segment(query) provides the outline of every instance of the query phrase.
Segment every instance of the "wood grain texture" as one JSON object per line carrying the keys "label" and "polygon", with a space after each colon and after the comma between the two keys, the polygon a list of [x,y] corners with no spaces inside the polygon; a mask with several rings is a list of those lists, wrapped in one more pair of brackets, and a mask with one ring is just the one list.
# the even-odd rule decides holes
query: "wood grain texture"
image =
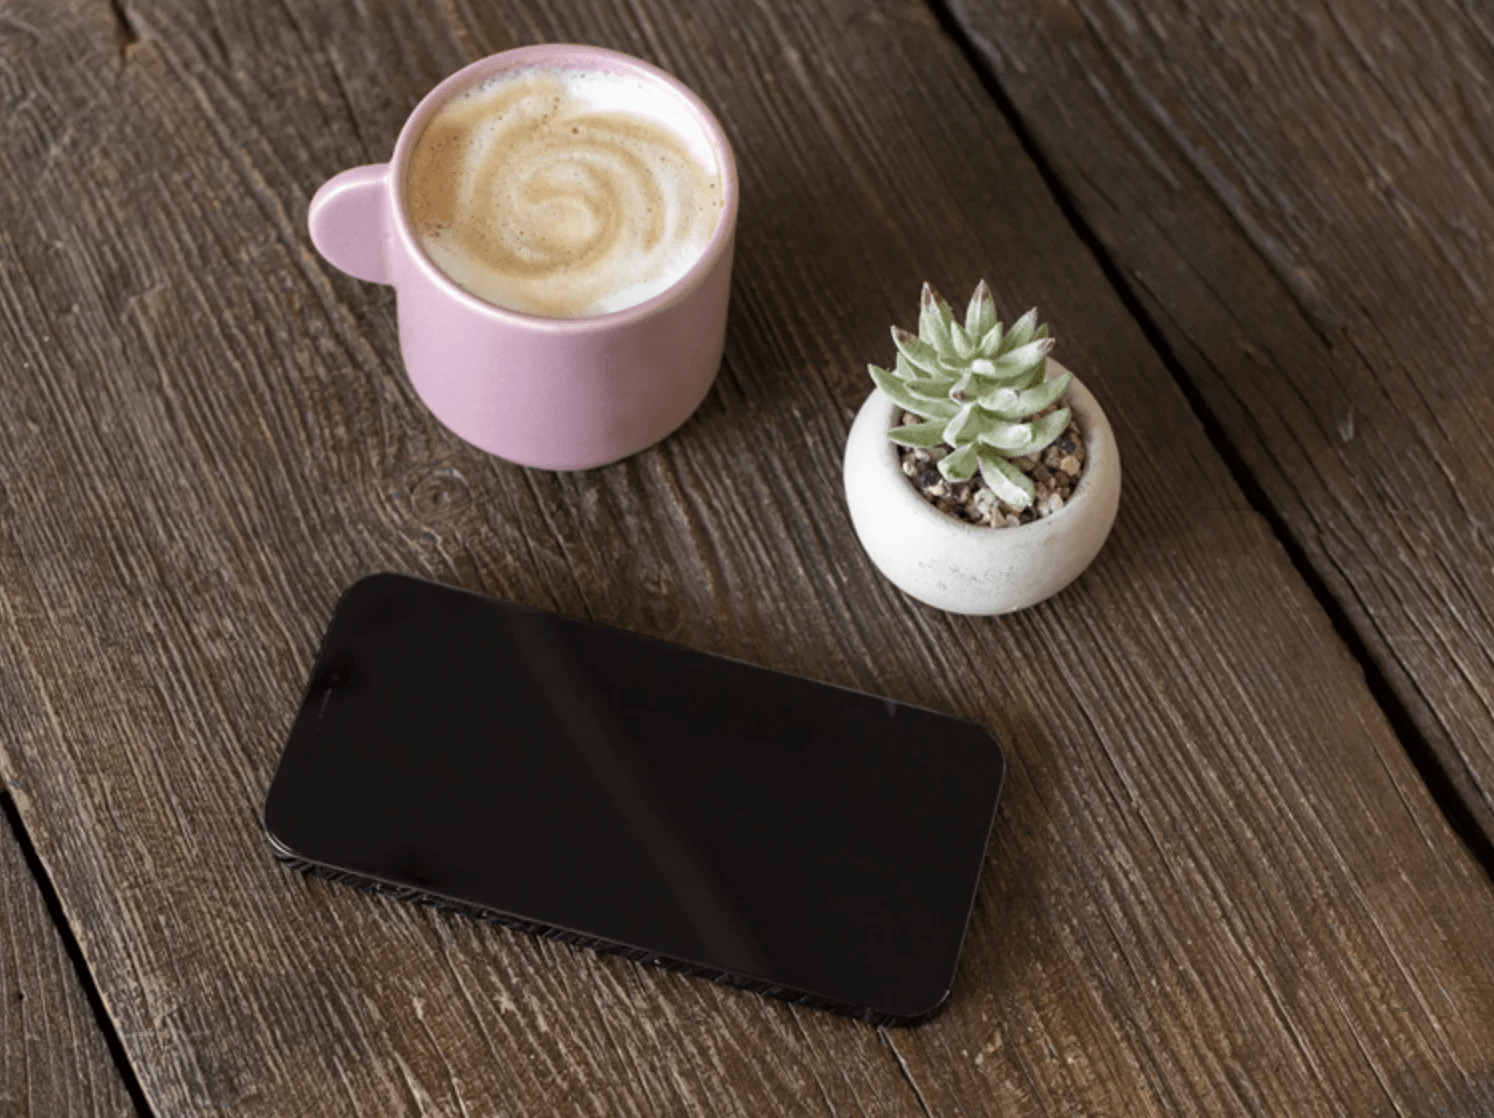
{"label": "wood grain texture", "polygon": [[90,1118],[97,1116],[124,1118],[138,1114],[111,1055],[58,930],[52,920],[7,816],[0,812],[0,1114],[8,1118]]}
{"label": "wood grain texture", "polygon": [[[152,1106],[161,1114],[581,1114],[1470,1113],[1494,1107],[1494,891],[1443,823],[1316,603],[1228,477],[1166,371],[1057,210],[994,106],[923,7],[839,3],[291,5],[270,9],[155,3],[10,2],[0,38],[0,97],[12,122],[0,176],[0,357],[12,396],[0,416],[0,661],[10,709],[0,762]],[[323,621],[344,584],[380,567],[404,570],[980,719],[1008,744],[1012,775],[951,1007],[921,1029],[892,1033],[299,877],[273,865],[255,818]],[[341,277],[317,261],[303,231],[306,199],[341,167],[387,157],[402,119],[428,87],[470,58],[522,42],[570,39],[636,52],[679,74],[719,110],[744,171],[738,266],[726,359],[717,388],[688,425],[660,446],[613,467],[572,475],[527,472],[472,451],[429,419],[402,378],[390,292]],[[987,274],[1007,314],[1037,302],[1118,429],[1129,487],[1114,537],[1090,574],[1054,601],[1013,619],[963,620],[920,608],[877,577],[854,541],[839,492],[839,454],[871,360],[888,358],[887,322],[910,323],[920,280],[965,292]]]}
{"label": "wood grain texture", "polygon": [[951,0],[951,5],[1104,248],[1143,302],[1227,438],[1355,630],[1487,841],[1494,841],[1494,572],[1488,560],[1494,511],[1494,392],[1487,367],[1494,338],[1494,144],[1494,10],[1478,3],[1316,0],[1284,7],[1245,0],[1179,0],[1145,5],[1123,0]]}

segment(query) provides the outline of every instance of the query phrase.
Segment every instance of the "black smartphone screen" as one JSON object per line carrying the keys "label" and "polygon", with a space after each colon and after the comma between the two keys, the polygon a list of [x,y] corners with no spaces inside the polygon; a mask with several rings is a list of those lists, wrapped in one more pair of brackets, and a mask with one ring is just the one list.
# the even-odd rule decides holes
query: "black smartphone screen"
{"label": "black smartphone screen", "polygon": [[1004,757],[989,731],[949,716],[407,577],[381,573],[353,584],[335,610],[264,807],[264,825],[278,856],[300,868],[882,1023],[911,1023],[931,1015],[948,995],[1005,773]]}

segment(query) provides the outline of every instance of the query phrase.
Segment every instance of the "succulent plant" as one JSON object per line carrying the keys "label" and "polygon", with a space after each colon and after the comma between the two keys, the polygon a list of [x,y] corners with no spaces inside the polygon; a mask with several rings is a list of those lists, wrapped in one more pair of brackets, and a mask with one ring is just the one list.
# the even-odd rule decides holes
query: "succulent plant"
{"label": "succulent plant", "polygon": [[1005,331],[997,320],[989,285],[982,279],[971,299],[962,325],[948,304],[928,283],[923,286],[918,335],[892,327],[898,354],[894,370],[868,366],[875,384],[901,408],[922,418],[923,422],[894,428],[889,433],[892,442],[909,447],[950,447],[937,466],[949,481],[967,481],[978,471],[996,497],[1016,509],[1026,509],[1035,499],[1035,484],[1010,460],[1040,453],[1063,433],[1071,416],[1067,406],[1041,415],[1061,398],[1071,380],[1069,372],[1045,381],[1047,354],[1053,343],[1046,326],[1038,326],[1035,307]]}

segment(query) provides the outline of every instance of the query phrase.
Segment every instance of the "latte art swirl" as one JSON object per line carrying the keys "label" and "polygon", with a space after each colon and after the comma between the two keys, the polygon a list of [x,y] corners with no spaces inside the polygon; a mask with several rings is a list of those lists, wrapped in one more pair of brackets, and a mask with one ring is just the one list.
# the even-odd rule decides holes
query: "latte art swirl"
{"label": "latte art swirl", "polygon": [[678,132],[647,115],[612,107],[638,101],[641,84],[602,73],[527,71],[461,94],[441,109],[422,134],[410,159],[406,190],[408,211],[421,244],[434,263],[459,285],[488,302],[522,312],[551,317],[580,317],[610,312],[640,303],[667,289],[689,270],[707,246],[723,206],[719,178]]}

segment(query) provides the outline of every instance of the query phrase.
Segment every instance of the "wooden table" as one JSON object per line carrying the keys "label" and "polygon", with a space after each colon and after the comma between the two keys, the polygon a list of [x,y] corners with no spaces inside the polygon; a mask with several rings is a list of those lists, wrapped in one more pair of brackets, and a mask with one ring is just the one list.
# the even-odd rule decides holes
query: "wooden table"
{"label": "wooden table", "polygon": [[[1494,13],[1479,3],[1372,0],[794,0],[405,0],[246,5],[219,0],[0,0],[0,771],[9,795],[0,840],[0,1113],[8,1115],[1039,1114],[1489,1115],[1494,1112],[1494,394]],[[925,1027],[888,1031],[313,880],[273,863],[256,816],[320,630],[342,586],[374,569],[401,570],[977,718],[1005,742],[1012,768],[951,1005]],[[529,42],[568,40],[631,51],[678,74],[715,108],[737,148],[744,192],[728,348],[716,389],[682,431],[625,463],[573,475],[527,471],[473,451],[432,421],[403,378],[391,291],[345,278],[317,258],[304,231],[307,199],[337,169],[387,158],[404,116],[438,79],[478,56]],[[966,620],[923,608],[880,579],[853,538],[839,486],[840,449],[893,321],[911,327],[922,280],[962,297],[984,275],[1007,316],[1036,303],[1117,427],[1127,480],[1116,532],[1090,572],[1053,601],[1014,617]]]}

